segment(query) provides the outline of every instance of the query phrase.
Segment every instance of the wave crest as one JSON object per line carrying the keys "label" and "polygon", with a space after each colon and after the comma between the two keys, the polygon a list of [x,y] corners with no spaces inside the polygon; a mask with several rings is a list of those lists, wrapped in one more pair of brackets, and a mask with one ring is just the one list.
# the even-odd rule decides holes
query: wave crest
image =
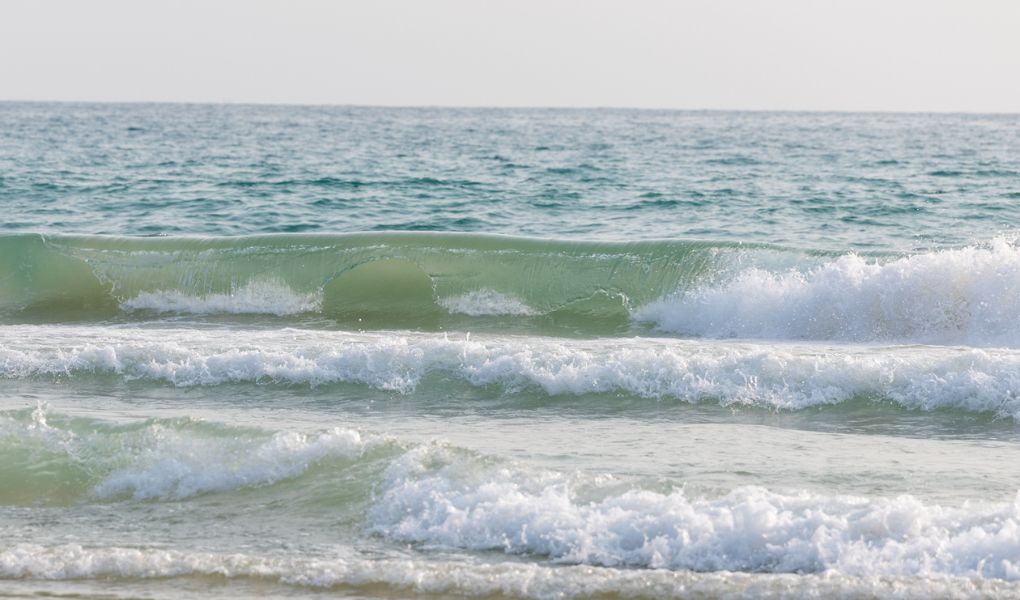
{"label": "wave crest", "polygon": [[[39,406],[26,421],[17,414],[0,415],[0,452],[6,452],[8,474],[19,473],[0,493],[0,501],[23,500],[36,503],[41,490],[47,501],[62,501],[89,496],[101,500],[129,497],[136,499],[182,499],[201,494],[269,485],[302,475],[314,464],[327,459],[357,460],[367,449],[384,442],[378,438],[366,438],[357,430],[341,427],[310,433],[287,431],[270,434],[258,431],[226,427],[189,419],[156,419],[128,426],[117,426],[91,421],[76,423],[60,416],[58,424],[49,424],[45,409]],[[20,498],[21,490],[29,490],[29,498]],[[37,468],[39,459],[48,467],[41,471]]]}
{"label": "wave crest", "polygon": [[634,317],[666,332],[715,338],[754,338],[857,341],[881,341],[1020,346],[1020,249],[1001,237],[986,248],[973,247],[927,253],[881,262],[850,254],[807,270],[769,271],[753,267],[722,283],[680,291],[667,298],[645,305]]}
{"label": "wave crest", "polygon": [[574,340],[492,336],[456,339],[443,335],[401,333],[375,334],[288,330],[275,331],[239,330],[206,332],[187,329],[131,329],[19,327],[18,343],[0,347],[0,378],[109,376],[165,382],[178,386],[260,383],[313,386],[346,383],[405,393],[433,385],[446,386],[452,379],[475,387],[498,386],[509,394],[534,389],[550,396],[621,392],[635,397],[796,409],[839,403],[862,397],[920,410],[951,408],[993,413],[1020,420],[1020,353],[1014,350],[937,347],[870,347],[685,341],[641,338],[629,339]]}

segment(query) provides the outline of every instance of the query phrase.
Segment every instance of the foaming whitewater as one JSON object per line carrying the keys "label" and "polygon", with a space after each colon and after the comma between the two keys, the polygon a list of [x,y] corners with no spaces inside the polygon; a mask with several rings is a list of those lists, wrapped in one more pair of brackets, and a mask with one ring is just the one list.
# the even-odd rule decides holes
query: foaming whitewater
{"label": "foaming whitewater", "polygon": [[884,261],[851,254],[811,268],[775,272],[755,267],[741,271],[724,282],[681,290],[671,296],[645,306],[637,312],[636,319],[665,332],[717,338],[725,337],[820,340],[908,342],[951,344],[1020,346],[1020,249],[1013,242],[1000,237],[987,246],[936,251]]}
{"label": "foaming whitewater", "polygon": [[[0,451],[11,470],[20,466],[30,475],[43,463],[51,471],[55,469],[66,479],[79,482],[80,488],[64,490],[70,498],[88,497],[104,500],[128,497],[136,499],[182,499],[201,494],[269,485],[299,476],[315,464],[326,459],[356,460],[369,448],[384,442],[380,439],[365,439],[358,430],[339,427],[317,432],[282,431],[270,434],[252,429],[231,428],[189,419],[153,420],[128,426],[61,418],[57,424],[50,423],[41,405],[26,420],[24,413],[0,414]],[[26,485],[25,472],[19,472],[18,482],[10,482],[7,490],[0,492],[0,501],[22,497],[19,485]],[[42,473],[35,476],[35,486],[45,490],[53,486]],[[31,451],[26,459],[19,451]]]}
{"label": "foaming whitewater", "polygon": [[227,293],[218,293],[199,295],[194,295],[176,290],[160,290],[141,293],[120,303],[122,309],[130,311],[144,310],[163,313],[200,314],[270,314],[278,316],[294,315],[320,311],[322,300],[320,293],[297,293],[281,281],[267,280],[255,280],[246,283]]}
{"label": "foaming whitewater", "polygon": [[197,439],[193,436],[182,435],[169,428],[155,425],[142,433],[142,448],[129,464],[110,472],[92,491],[98,498],[113,498],[128,495],[136,499],[159,498],[184,498],[204,493],[271,484],[300,475],[314,463],[328,457],[354,459],[363,452],[366,445],[357,431],[338,428],[312,435],[291,432],[279,433],[269,439],[254,443],[250,441],[245,442]]}
{"label": "foaming whitewater", "polygon": [[[0,576],[52,579],[180,577],[184,576],[263,577],[294,585],[330,586],[383,584],[422,591],[499,592],[525,596],[548,596],[552,580],[547,570],[558,565],[587,565],[595,570],[563,570],[571,594],[630,591],[635,583],[624,569],[653,569],[643,574],[657,585],[643,593],[681,594],[685,583],[707,586],[703,592],[718,592],[735,579],[748,589],[788,591],[818,587],[851,594],[898,584],[917,591],[998,589],[989,580],[1020,582],[1020,496],[949,505],[926,502],[914,496],[856,496],[742,486],[721,494],[690,494],[675,479],[672,486],[597,473],[557,471],[479,453],[441,441],[406,442],[341,428],[312,431],[269,430],[184,419],[116,423],[52,413],[40,408],[0,414],[0,454],[9,473],[18,472],[20,485],[43,470],[78,468],[84,483],[75,505],[86,499],[94,513],[104,507],[165,505],[174,516],[178,505],[204,511],[269,510],[281,503],[328,504],[335,513],[366,504],[357,525],[394,544],[412,544],[423,552],[440,552],[441,560],[401,564],[384,556],[374,560],[347,549],[328,546],[301,557],[204,549],[189,551],[151,547],[99,547],[14,540],[0,549]],[[450,554],[480,551],[521,555],[527,562],[466,564],[449,561]],[[534,587],[510,585],[511,574],[535,575]],[[46,490],[36,483],[25,490],[45,496]],[[11,489],[0,492],[7,506]],[[799,579],[809,573],[824,579]]]}
{"label": "foaming whitewater", "polygon": [[739,488],[719,498],[689,498],[681,489],[666,493],[638,489],[610,495],[589,490],[576,491],[577,483],[554,473],[528,474],[508,466],[487,467],[466,459],[453,448],[421,446],[395,461],[385,473],[386,486],[370,515],[376,531],[399,540],[424,544],[428,547],[502,551],[514,554],[543,555],[562,563],[701,571],[733,571],[783,573],[837,573],[854,576],[963,577],[1020,580],[1020,498],[959,508],[927,505],[913,497],[873,498],[778,493],[755,487]]}
{"label": "foaming whitewater", "polygon": [[[547,599],[554,598],[589,598],[593,596],[619,596],[629,598],[791,598],[817,597],[836,598],[893,597],[905,599],[1013,597],[1020,591],[1013,582],[963,577],[941,577],[930,579],[878,576],[859,578],[836,573],[795,575],[791,574],[703,573],[687,571],[641,570],[569,565],[553,566],[523,562],[477,563],[461,560],[368,559],[345,556],[326,558],[286,558],[254,556],[236,552],[193,552],[125,547],[90,548],[74,543],[47,547],[38,544],[19,544],[0,552],[0,577],[58,581],[111,578],[148,580],[191,576],[220,578],[217,593],[230,592],[228,582],[253,578],[262,594],[268,582],[297,586],[379,594],[379,589],[399,593]],[[293,588],[280,592],[294,594]]]}
{"label": "foaming whitewater", "polygon": [[405,333],[383,334],[281,330],[103,329],[56,326],[21,326],[16,342],[0,347],[0,376],[6,379],[108,377],[166,383],[181,387],[235,383],[317,386],[351,383],[401,393],[441,391],[452,381],[477,387],[498,386],[508,395],[535,389],[549,396],[618,393],[641,399],[668,399],[793,410],[836,404],[859,398],[892,403],[912,410],[961,409],[1020,419],[1020,353],[1014,350],[927,346],[882,347],[706,342],[642,338],[630,339],[576,340],[499,336],[454,337],[447,335]]}
{"label": "foaming whitewater", "polygon": [[484,289],[449,298],[442,299],[440,303],[448,312],[455,314],[462,314],[470,316],[492,316],[501,315],[524,316],[533,316],[539,313],[525,304],[517,298],[488,289]]}

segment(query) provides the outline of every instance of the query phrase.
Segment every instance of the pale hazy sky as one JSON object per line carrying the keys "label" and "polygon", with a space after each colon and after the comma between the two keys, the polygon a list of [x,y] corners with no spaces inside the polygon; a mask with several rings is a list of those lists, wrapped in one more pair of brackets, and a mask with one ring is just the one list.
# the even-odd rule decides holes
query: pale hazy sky
{"label": "pale hazy sky", "polygon": [[0,3],[0,100],[166,101],[481,106],[608,106],[682,108],[1020,112],[1020,0],[800,0],[592,1],[376,0],[357,2],[314,0],[5,0]]}

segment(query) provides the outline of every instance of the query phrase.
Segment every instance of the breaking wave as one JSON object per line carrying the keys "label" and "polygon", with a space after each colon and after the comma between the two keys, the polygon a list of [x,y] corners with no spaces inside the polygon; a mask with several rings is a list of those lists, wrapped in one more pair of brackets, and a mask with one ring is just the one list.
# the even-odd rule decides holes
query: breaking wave
{"label": "breaking wave", "polygon": [[1020,249],[1000,238],[989,247],[972,247],[921,254],[880,262],[856,255],[847,255],[805,270],[768,271],[758,268],[742,270],[732,279],[713,285],[685,289],[641,308],[635,318],[653,325],[657,330],[693,336],[852,341],[899,341],[954,344],[1015,346],[1020,344]]}
{"label": "breaking wave", "polygon": [[[83,479],[77,494],[105,504],[119,499],[188,502],[202,494],[257,493],[294,485],[300,494],[333,493],[328,486],[301,485],[302,479],[327,479],[349,472],[345,485],[361,491],[345,501],[364,504],[362,526],[391,542],[447,551],[494,551],[548,560],[553,564],[450,565],[425,576],[424,590],[440,585],[442,572],[497,575],[503,569],[522,569],[542,579],[553,565],[584,565],[601,568],[584,572],[611,587],[634,584],[615,567],[653,569],[650,575],[663,586],[732,577],[751,585],[832,585],[832,580],[746,580],[736,573],[817,575],[841,578],[842,585],[885,586],[874,578],[927,578],[914,585],[957,586],[952,578],[965,578],[973,587],[1020,580],[1020,498],[943,507],[911,496],[883,497],[828,495],[804,491],[778,492],[759,487],[738,487],[718,496],[686,494],[676,480],[673,490],[649,489],[622,479],[550,471],[434,441],[410,444],[338,427],[315,432],[267,431],[183,419],[121,424],[71,418],[39,409],[0,415],[0,453],[10,482],[26,491],[21,501],[36,505],[60,494],[40,481],[48,469],[79,470]],[[350,585],[358,573],[395,586],[414,586],[407,574],[425,569],[409,564],[382,578],[385,562],[346,557],[277,558],[140,548],[56,546],[22,543],[0,549],[0,576],[10,578],[168,577],[185,575],[260,576],[303,585]],[[528,595],[547,588],[538,582],[535,588],[512,588],[514,595]],[[12,486],[4,486],[4,504],[11,504]],[[693,572],[715,572],[700,581]],[[484,580],[469,577],[473,591]]]}
{"label": "breaking wave", "polygon": [[437,386],[440,391],[453,382],[479,387],[498,386],[509,394],[533,389],[550,396],[613,393],[642,398],[743,405],[795,410],[865,398],[920,410],[954,408],[1020,419],[1020,354],[1014,350],[929,346],[876,347],[872,346],[715,342],[644,338],[580,340],[516,336],[458,336],[418,333],[354,333],[301,330],[118,328],[51,326],[9,326],[12,341],[0,346],[0,376],[7,379],[109,377],[183,386],[235,383],[319,386],[346,383],[402,393]]}
{"label": "breaking wave", "polygon": [[958,508],[929,505],[913,497],[877,498],[820,495],[811,493],[783,494],[756,487],[743,487],[717,498],[690,498],[681,490],[665,493],[638,489],[615,494],[575,492],[569,479],[546,473],[536,477],[502,465],[490,469],[466,468],[453,449],[425,446],[410,451],[392,463],[384,476],[387,482],[370,515],[376,531],[395,539],[435,547],[539,555],[570,564],[699,571],[730,571],[780,573],[838,573],[860,577],[879,575],[924,577],[957,576],[1020,580],[1020,562],[1014,550],[1020,541],[1020,497],[1005,503]]}
{"label": "breaking wave", "polygon": [[386,233],[323,236],[289,235],[230,238],[112,238],[96,236],[46,236],[26,234],[0,236],[0,250],[7,260],[0,266],[0,319],[12,322],[152,317],[152,313],[225,314],[269,314],[299,322],[310,317],[359,328],[406,328],[438,330],[485,327],[488,318],[499,331],[630,335],[653,331],[687,337],[1020,346],[1020,247],[1002,237],[987,244],[898,256],[839,255],[727,243],[674,241],[625,243],[561,241],[483,235]]}

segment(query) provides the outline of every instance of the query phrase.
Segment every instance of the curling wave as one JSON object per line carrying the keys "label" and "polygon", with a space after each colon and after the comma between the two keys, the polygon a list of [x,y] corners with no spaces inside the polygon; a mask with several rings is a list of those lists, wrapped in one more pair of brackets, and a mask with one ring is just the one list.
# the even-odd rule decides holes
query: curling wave
{"label": "curling wave", "polygon": [[563,241],[465,234],[382,233],[321,236],[287,235],[228,238],[118,238],[95,236],[48,236],[24,234],[0,236],[0,322],[56,322],[97,318],[146,319],[156,314],[272,315],[296,324],[311,320],[358,328],[469,329],[539,333],[638,334],[652,330],[685,337],[1020,346],[1020,247],[1002,237],[988,244],[899,256],[840,255],[728,243],[671,241],[624,243]]}
{"label": "curling wave", "polygon": [[26,234],[0,236],[0,318],[9,321],[103,318],[127,311],[296,315],[313,311],[338,322],[380,327],[401,326],[437,328],[451,315],[474,317],[494,316],[545,317],[547,324],[562,321],[583,329],[606,330],[606,321],[626,325],[631,305],[647,302],[701,277],[722,254],[738,249],[738,245],[701,242],[645,242],[628,244],[539,240],[489,235],[384,233],[378,234],[256,236],[232,238],[122,238],[95,236],[49,236]]}

